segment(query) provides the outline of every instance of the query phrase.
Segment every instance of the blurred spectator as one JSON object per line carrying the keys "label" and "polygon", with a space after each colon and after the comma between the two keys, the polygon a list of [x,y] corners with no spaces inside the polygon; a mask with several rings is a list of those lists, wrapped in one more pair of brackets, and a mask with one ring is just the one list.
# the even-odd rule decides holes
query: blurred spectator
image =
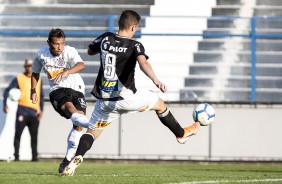
{"label": "blurred spectator", "polygon": [[24,63],[24,69],[25,69],[24,73],[19,74],[13,79],[9,85],[5,90],[3,95],[4,99],[3,104],[3,110],[6,114],[9,110],[9,108],[7,105],[7,99],[9,95],[9,91],[13,88],[18,88],[21,92],[21,96],[18,102],[18,107],[16,115],[15,127],[14,146],[14,151],[15,161],[19,161],[19,155],[20,141],[23,130],[27,126],[29,130],[31,138],[32,161],[38,161],[37,142],[39,123],[42,116],[44,100],[44,96],[42,88],[42,83],[41,79],[39,80],[40,84],[37,90],[40,95],[40,103],[35,104],[34,105],[30,99],[31,79],[32,72],[31,68],[33,63],[33,59],[26,59]]}

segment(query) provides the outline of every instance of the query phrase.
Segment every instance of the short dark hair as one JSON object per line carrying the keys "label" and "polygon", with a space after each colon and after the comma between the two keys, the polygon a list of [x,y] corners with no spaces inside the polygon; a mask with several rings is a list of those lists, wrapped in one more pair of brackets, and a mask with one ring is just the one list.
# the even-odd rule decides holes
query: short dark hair
{"label": "short dark hair", "polygon": [[54,37],[59,38],[65,38],[65,34],[64,34],[63,30],[62,30],[58,28],[54,29],[53,29],[49,32],[48,41],[51,42],[52,42],[52,38]]}
{"label": "short dark hair", "polygon": [[130,26],[134,25],[138,25],[141,18],[141,16],[136,12],[132,10],[125,10],[125,12],[124,10],[120,16],[118,23],[119,25],[119,29],[124,30],[124,29],[128,29]]}

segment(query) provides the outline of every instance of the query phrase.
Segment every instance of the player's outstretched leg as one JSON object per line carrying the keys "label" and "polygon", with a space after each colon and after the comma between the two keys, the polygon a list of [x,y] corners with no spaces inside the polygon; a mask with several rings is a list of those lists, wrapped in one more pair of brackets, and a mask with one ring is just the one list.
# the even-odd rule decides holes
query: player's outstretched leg
{"label": "player's outstretched leg", "polygon": [[184,128],[184,133],[183,137],[178,137],[176,138],[177,140],[180,144],[184,144],[188,139],[190,136],[194,135],[198,132],[200,125],[200,123],[199,122],[195,122],[195,123],[189,126]]}
{"label": "player's outstretched leg", "polygon": [[83,161],[83,157],[80,155],[76,156],[71,160],[71,161],[68,166],[67,166],[63,172],[63,175],[66,176],[73,176],[74,173],[76,169]]}
{"label": "player's outstretched leg", "polygon": [[199,129],[200,125],[199,122],[195,122],[194,124],[189,126],[185,128],[182,128],[172,114],[168,108],[167,107],[165,111],[161,113],[157,113],[158,116],[161,122],[166,126],[173,132],[176,137],[177,141],[182,144],[183,144],[187,141],[189,137],[196,134]]}

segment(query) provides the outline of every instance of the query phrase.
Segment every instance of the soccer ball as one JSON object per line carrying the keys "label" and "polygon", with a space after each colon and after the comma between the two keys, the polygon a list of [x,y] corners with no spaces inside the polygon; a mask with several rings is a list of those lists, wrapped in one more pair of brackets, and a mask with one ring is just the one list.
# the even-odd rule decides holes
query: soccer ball
{"label": "soccer ball", "polygon": [[8,98],[12,101],[18,101],[19,100],[21,96],[21,92],[20,89],[16,88],[12,88],[9,92]]}
{"label": "soccer ball", "polygon": [[213,122],[215,117],[215,111],[213,107],[209,104],[205,103],[200,103],[202,104],[198,104],[193,111],[193,117],[194,121],[198,121],[201,125],[202,126],[207,126]]}

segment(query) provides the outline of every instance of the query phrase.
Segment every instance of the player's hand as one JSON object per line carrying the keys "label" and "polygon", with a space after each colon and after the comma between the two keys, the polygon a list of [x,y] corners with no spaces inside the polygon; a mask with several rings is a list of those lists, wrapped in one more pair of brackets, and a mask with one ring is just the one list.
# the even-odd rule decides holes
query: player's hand
{"label": "player's hand", "polygon": [[33,104],[36,104],[38,101],[37,94],[38,93],[34,92],[32,93],[31,94],[30,99],[31,99]]}
{"label": "player's hand", "polygon": [[57,85],[60,81],[61,80],[68,76],[69,72],[68,74],[68,70],[64,70],[64,71],[60,73],[55,77],[54,81]]}
{"label": "player's hand", "polygon": [[164,94],[167,90],[167,86],[163,83],[158,80],[154,81],[155,84]]}
{"label": "player's hand", "polygon": [[7,105],[4,105],[3,108],[4,113],[7,113],[9,109]]}
{"label": "player's hand", "polygon": [[43,114],[42,111],[39,110],[37,113],[37,119],[40,120],[41,120]]}

